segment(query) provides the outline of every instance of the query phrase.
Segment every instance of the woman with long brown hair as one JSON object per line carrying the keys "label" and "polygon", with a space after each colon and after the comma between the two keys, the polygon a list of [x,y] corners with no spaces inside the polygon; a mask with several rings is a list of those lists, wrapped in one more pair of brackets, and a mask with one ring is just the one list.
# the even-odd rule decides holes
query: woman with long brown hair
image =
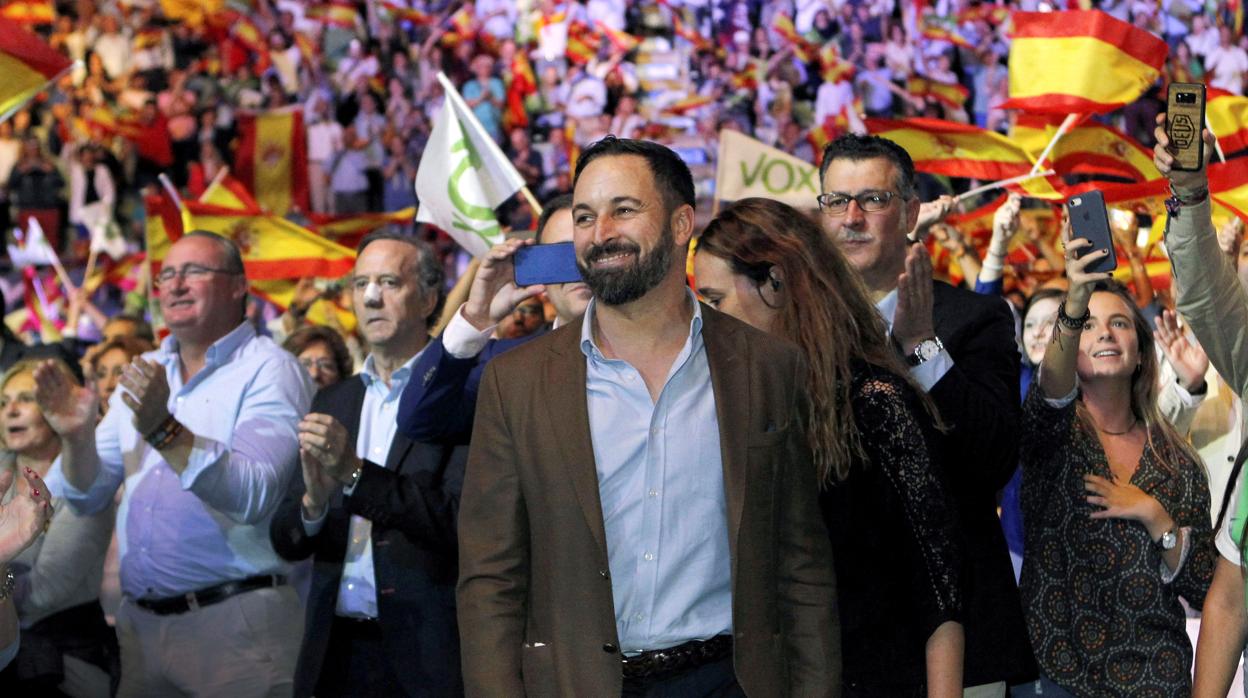
{"label": "woman with long brown hair", "polygon": [[1214,564],[1207,478],[1196,455],[1161,415],[1158,406],[1158,363],[1151,328],[1124,287],[1109,281],[1110,273],[1089,273],[1086,268],[1106,254],[1101,250],[1077,254],[1092,243],[1080,238],[1066,243],[1068,293],[1059,307],[1056,328],[1024,405],[1021,456],[1023,476],[1020,500],[1026,525],[1021,590],[1044,696],[1190,696],[1192,657],[1180,596],[1195,608],[1201,607],[1211,580]]}
{"label": "woman with long brown hair", "polygon": [[941,467],[932,461],[932,443],[939,424],[933,405],[908,377],[908,373],[858,275],[816,223],[797,210],[776,201],[754,198],[733,203],[711,222],[698,240],[694,272],[699,294],[714,307],[802,347],[809,364],[812,411],[807,431],[824,486],[821,504],[833,546],[842,629],[843,691],[846,696],[960,696],[963,656],[961,567],[961,538]]}

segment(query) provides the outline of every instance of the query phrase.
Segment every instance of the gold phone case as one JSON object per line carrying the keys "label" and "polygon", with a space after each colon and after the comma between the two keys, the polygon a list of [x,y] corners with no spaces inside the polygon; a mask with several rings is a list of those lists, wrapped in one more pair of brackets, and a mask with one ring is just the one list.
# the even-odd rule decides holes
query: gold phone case
{"label": "gold phone case", "polygon": [[1189,83],[1171,83],[1168,90],[1166,120],[1166,131],[1174,151],[1176,160],[1174,169],[1189,171],[1199,170],[1203,164],[1204,156],[1204,144],[1201,136],[1205,117],[1205,88],[1203,84]]}

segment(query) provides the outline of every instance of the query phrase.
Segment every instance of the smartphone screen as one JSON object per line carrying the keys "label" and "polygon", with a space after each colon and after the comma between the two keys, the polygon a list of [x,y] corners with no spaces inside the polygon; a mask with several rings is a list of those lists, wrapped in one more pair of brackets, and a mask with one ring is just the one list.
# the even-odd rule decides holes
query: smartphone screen
{"label": "smartphone screen", "polygon": [[1094,190],[1071,197],[1067,204],[1072,231],[1072,238],[1085,238],[1092,242],[1092,246],[1083,248],[1077,253],[1080,258],[1097,250],[1107,250],[1108,254],[1086,269],[1091,272],[1110,272],[1117,268],[1116,255],[1102,193]]}
{"label": "smartphone screen", "polygon": [[514,271],[515,283],[519,286],[528,286],[540,284],[568,283],[582,280],[577,266],[573,242],[561,242],[548,244],[528,245],[517,250],[514,257]]}
{"label": "smartphone screen", "polygon": [[1192,83],[1171,83],[1168,88],[1166,122],[1166,133],[1171,142],[1175,157],[1174,170],[1195,171],[1202,167],[1204,160],[1204,142],[1201,136],[1205,121],[1205,105],[1206,93],[1204,84]]}

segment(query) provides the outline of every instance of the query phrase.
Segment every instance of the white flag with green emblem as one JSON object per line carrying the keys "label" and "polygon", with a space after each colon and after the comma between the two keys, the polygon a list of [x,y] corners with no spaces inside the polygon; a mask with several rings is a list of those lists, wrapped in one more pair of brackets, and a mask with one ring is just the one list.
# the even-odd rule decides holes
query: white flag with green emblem
{"label": "white flag with green emblem", "polygon": [[445,231],[458,243],[475,256],[480,257],[493,245],[503,240],[503,233],[493,210],[524,186],[523,179],[495,142],[488,136],[453,86],[439,73],[446,94],[442,109],[434,119],[433,128],[418,168],[415,187],[420,206],[415,220],[435,225]]}

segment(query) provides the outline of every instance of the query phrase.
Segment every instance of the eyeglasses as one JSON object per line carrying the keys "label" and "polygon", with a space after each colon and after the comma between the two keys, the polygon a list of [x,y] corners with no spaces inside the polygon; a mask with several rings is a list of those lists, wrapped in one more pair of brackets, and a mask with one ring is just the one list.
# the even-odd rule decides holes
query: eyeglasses
{"label": "eyeglasses", "polygon": [[299,358],[299,362],[309,373],[314,367],[323,372],[338,374],[337,364],[333,360],[324,358],[320,359],[306,358]]}
{"label": "eyeglasses", "polygon": [[177,269],[166,267],[157,275],[157,285],[165,285],[171,283],[179,276],[188,282],[195,282],[205,280],[210,273],[220,273],[234,275],[242,272],[225,269],[209,267],[192,263],[188,263]]}
{"label": "eyeglasses", "polygon": [[901,197],[890,191],[867,190],[855,195],[839,192],[831,192],[822,194],[816,197],[821,210],[824,214],[837,215],[842,215],[847,212],[851,201],[856,201],[860,209],[865,212],[878,212],[887,208],[894,197]]}

